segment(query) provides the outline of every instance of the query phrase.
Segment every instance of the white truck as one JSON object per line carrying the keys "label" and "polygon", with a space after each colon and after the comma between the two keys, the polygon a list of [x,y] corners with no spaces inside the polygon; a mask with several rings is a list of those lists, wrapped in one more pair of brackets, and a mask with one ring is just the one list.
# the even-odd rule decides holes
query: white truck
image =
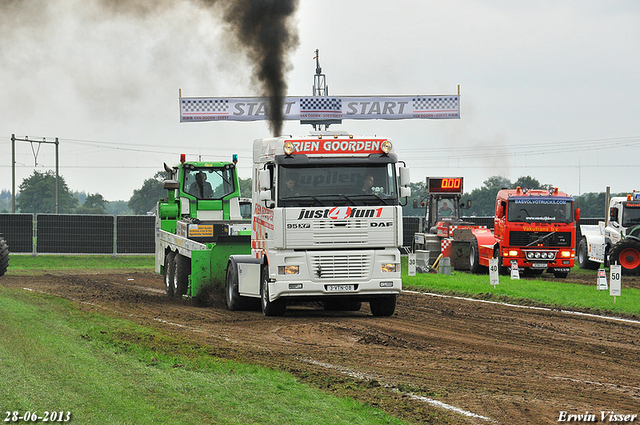
{"label": "white truck", "polygon": [[244,308],[259,298],[264,315],[271,316],[283,315],[289,301],[319,301],[328,310],[359,310],[363,301],[368,302],[373,316],[389,316],[394,313],[397,295],[401,293],[400,254],[403,239],[401,199],[410,197],[409,170],[394,154],[392,142],[382,137],[358,137],[342,132],[312,132],[310,136],[298,137],[286,136],[254,140],[253,146],[251,255],[230,255],[227,267],[225,287],[227,307],[232,310]]}
{"label": "white truck", "polygon": [[577,255],[579,267],[583,269],[598,269],[600,265],[621,264],[623,274],[630,275],[640,275],[640,193],[635,191],[625,197],[612,197],[608,203],[608,215],[605,221],[601,221],[598,225],[580,225],[582,237],[578,245]]}

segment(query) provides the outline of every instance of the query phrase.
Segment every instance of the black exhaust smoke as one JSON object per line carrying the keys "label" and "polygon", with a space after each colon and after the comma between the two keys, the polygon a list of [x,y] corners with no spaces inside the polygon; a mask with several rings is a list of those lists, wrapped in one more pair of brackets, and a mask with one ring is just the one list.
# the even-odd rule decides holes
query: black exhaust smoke
{"label": "black exhaust smoke", "polygon": [[[283,104],[287,89],[285,75],[289,67],[289,55],[298,45],[297,31],[292,22],[299,0],[191,0],[195,3],[202,5],[205,9],[213,11],[222,10],[224,20],[229,26],[233,36],[226,40],[246,53],[253,67],[253,75],[259,87],[259,95],[268,99],[267,111],[271,132],[276,136],[281,134],[283,123]],[[118,13],[144,17],[155,10],[166,6],[177,0],[99,0],[102,4]]]}
{"label": "black exhaust smoke", "polygon": [[[295,13],[298,0],[225,0],[225,12],[224,19],[231,27],[239,44],[246,52],[254,68],[253,73],[260,86],[260,95],[268,99],[267,113],[269,117],[270,128],[274,136],[280,136],[283,124],[283,105],[287,90],[285,75],[289,67],[288,63],[289,55],[298,45],[298,38],[296,30],[291,24],[292,17]],[[216,3],[216,0],[203,0],[207,3]]]}

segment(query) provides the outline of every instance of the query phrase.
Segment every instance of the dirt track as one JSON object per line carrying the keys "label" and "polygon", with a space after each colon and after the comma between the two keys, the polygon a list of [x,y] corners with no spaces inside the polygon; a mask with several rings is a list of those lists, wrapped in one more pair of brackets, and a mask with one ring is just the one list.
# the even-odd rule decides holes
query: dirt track
{"label": "dirt track", "polygon": [[[266,318],[258,311],[230,312],[218,301],[206,308],[193,307],[187,302],[171,302],[164,296],[162,278],[152,273],[86,274],[30,276],[14,276],[9,273],[0,280],[1,285],[28,288],[70,298],[83,303],[84,308],[106,311],[177,334],[184,338],[213,347],[217,355],[235,360],[252,362],[293,373],[304,381],[331,392],[352,397],[382,408],[392,414],[414,423],[457,423],[544,424],[557,423],[562,410],[574,414],[594,413],[600,423],[600,411],[640,415],[640,322],[620,321],[542,309],[534,309],[406,292],[399,298],[396,313],[388,318],[371,317],[366,302],[360,312],[328,312],[314,306],[301,306],[288,309],[284,318]],[[447,405],[434,405],[433,400]]]}

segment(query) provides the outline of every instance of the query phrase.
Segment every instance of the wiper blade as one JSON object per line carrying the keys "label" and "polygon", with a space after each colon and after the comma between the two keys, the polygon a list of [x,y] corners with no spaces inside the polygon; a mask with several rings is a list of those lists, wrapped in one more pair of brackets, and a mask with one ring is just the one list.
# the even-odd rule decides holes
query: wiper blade
{"label": "wiper blade", "polygon": [[386,205],[388,205],[393,202],[394,198],[382,198],[379,194],[375,193],[370,193],[372,194],[365,194],[351,195],[350,197],[356,198],[358,199],[369,198],[374,197],[381,201]]}

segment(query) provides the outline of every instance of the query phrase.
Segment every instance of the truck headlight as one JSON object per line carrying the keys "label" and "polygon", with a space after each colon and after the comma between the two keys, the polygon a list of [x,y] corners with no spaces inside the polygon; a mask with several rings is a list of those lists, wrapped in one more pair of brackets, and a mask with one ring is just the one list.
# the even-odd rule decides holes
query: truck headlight
{"label": "truck headlight", "polygon": [[288,141],[284,143],[283,148],[285,154],[287,155],[291,155],[295,149],[293,143],[289,141]]}
{"label": "truck headlight", "polygon": [[297,265],[291,265],[287,266],[278,266],[278,274],[283,275],[290,275],[299,274],[299,266]]}
{"label": "truck headlight", "polygon": [[384,263],[386,264],[382,264],[382,272],[395,272],[397,268],[397,265],[394,263]]}

